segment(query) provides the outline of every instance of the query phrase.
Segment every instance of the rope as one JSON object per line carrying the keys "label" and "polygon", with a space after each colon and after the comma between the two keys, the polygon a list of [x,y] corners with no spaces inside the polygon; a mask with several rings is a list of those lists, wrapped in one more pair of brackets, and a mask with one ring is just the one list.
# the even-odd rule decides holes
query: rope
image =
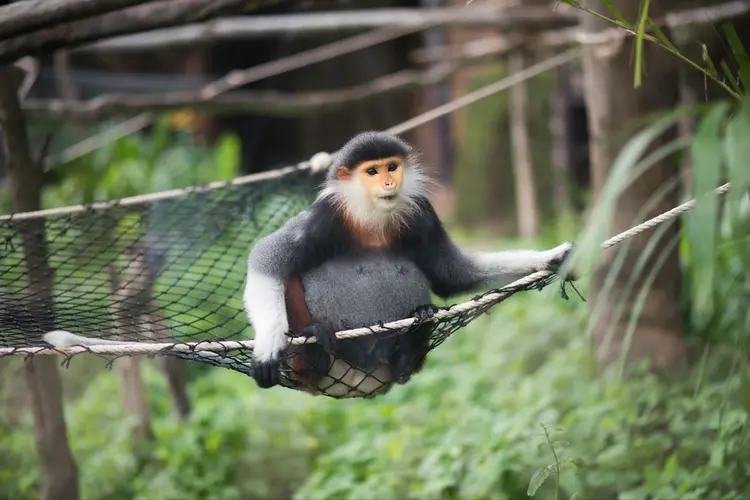
{"label": "rope", "polygon": [[[18,348],[0,348],[0,355],[28,355],[61,353],[68,355],[84,353],[123,355],[153,354],[162,351],[212,351],[242,349],[253,349],[254,340],[246,341],[209,341],[170,343],[124,342],[119,344],[76,346],[60,349],[48,347]],[[428,322],[444,319],[488,307],[521,289],[523,289],[552,277],[554,273],[550,271],[538,271],[516,281],[496,291],[488,293],[480,297],[437,311]],[[673,219],[695,207],[697,200],[693,199],[616,235],[601,243],[601,249],[607,249],[663,223]],[[353,329],[337,332],[336,336],[340,339],[361,337],[406,328],[417,322],[418,318],[406,318],[380,325]],[[304,344],[315,343],[315,338],[290,338],[289,344]],[[713,194],[720,195],[727,193],[731,183],[727,183],[713,190]]]}

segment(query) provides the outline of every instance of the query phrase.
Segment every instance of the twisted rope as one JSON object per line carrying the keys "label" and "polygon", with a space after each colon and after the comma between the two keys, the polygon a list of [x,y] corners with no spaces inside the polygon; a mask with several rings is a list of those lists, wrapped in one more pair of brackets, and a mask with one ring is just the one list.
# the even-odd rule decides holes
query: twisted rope
{"label": "twisted rope", "polygon": [[[253,340],[245,341],[204,341],[173,343],[124,342],[118,344],[75,346],[59,349],[50,347],[14,348],[0,348],[0,355],[29,355],[61,353],[67,355],[85,353],[124,355],[155,354],[166,351],[175,351],[179,352],[194,351],[223,351],[241,349],[251,349],[255,346]],[[439,310],[426,322],[433,322],[489,307],[521,289],[527,289],[531,286],[553,277],[554,272],[543,270],[531,274],[495,291],[474,299]],[[695,207],[697,200],[693,199],[616,235],[601,243],[601,249],[608,249],[630,238],[646,231],[658,225],[673,219]],[[389,332],[409,327],[419,319],[406,318],[384,324],[341,331],[336,334],[337,339],[353,338]],[[289,340],[289,344],[307,344],[316,342],[315,338],[294,337]],[[723,195],[729,191],[730,182],[713,190],[712,194]]]}

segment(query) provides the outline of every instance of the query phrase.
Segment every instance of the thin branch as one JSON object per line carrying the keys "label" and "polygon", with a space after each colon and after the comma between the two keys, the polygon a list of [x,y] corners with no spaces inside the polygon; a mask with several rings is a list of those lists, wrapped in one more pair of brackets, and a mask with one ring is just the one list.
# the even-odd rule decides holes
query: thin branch
{"label": "thin branch", "polygon": [[46,0],[22,0],[0,7],[0,40],[33,30],[49,27],[58,24],[81,19],[87,17],[106,13],[146,2],[147,0],[58,0],[54,1]]}
{"label": "thin branch", "polygon": [[431,121],[439,117],[457,110],[494,94],[502,91],[539,74],[543,73],[577,58],[582,54],[584,49],[580,47],[576,47],[560,54],[530,66],[522,71],[511,75],[504,79],[471,92],[443,105],[427,111],[408,120],[387,129],[388,134],[401,134]]}
{"label": "thin branch", "polygon": [[735,0],[718,4],[712,4],[708,6],[695,7],[675,12],[669,12],[665,15],[667,24],[671,27],[682,26],[693,24],[702,24],[715,23],[743,15],[750,12],[750,1],[746,0]]}
{"label": "thin branch", "polygon": [[76,46],[114,36],[208,20],[219,16],[240,13],[266,5],[276,3],[282,0],[157,0],[144,5],[132,7],[126,9],[31,32],[0,41],[0,63],[12,61],[26,55],[33,55]]}
{"label": "thin branch", "polygon": [[434,9],[410,8],[389,8],[240,17],[218,19],[205,23],[157,30],[146,33],[117,37],[81,47],[77,51],[94,51],[111,50],[134,51],[211,42],[222,40],[253,39],[278,36],[292,33],[296,36],[306,36],[345,31],[359,32],[377,28],[391,28],[408,27],[416,29],[424,29],[435,24],[445,24],[455,27],[489,27],[506,31],[515,30],[534,31],[560,28],[577,24],[576,14],[559,14],[547,7],[517,7],[505,8],[477,6],[469,8],[446,8]]}
{"label": "thin branch", "polygon": [[24,100],[33,86],[37,79],[40,71],[41,64],[37,59],[30,57],[26,57],[16,62],[15,66],[19,67],[25,71],[25,77],[19,91],[19,99]]}
{"label": "thin branch", "polygon": [[85,139],[68,147],[59,153],[44,158],[45,170],[49,170],[52,167],[70,162],[94,151],[121,138],[134,133],[150,125],[153,121],[153,115],[150,113],[143,113],[108,128],[100,133]]}
{"label": "thin branch", "polygon": [[191,108],[201,112],[215,114],[252,113],[280,116],[296,115],[311,110],[331,109],[387,92],[402,91],[412,87],[429,85],[450,78],[457,66],[447,63],[423,72],[407,70],[380,77],[364,84],[342,89],[288,94],[273,91],[267,92],[238,91],[213,97],[205,98],[201,91],[183,92],[160,95],[118,95],[112,94],[86,101],[45,100],[29,99],[24,103],[24,110],[30,114],[60,119],[79,119],[96,120],[105,116],[134,114],[146,111],[155,112],[186,108]]}

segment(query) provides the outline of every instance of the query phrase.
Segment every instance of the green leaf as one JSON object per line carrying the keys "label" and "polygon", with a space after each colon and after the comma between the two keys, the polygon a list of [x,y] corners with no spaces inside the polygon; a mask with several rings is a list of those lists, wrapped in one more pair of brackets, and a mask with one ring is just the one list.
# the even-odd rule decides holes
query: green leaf
{"label": "green leaf", "polygon": [[580,498],[579,494],[577,493],[573,493],[569,498],[569,500],[576,500]]}
{"label": "green leaf", "polygon": [[748,375],[746,366],[740,370],[740,392],[739,396],[742,407],[744,408],[748,415],[750,415],[750,378]]}
{"label": "green leaf", "polygon": [[666,462],[662,474],[663,480],[669,481],[673,480],[676,476],[678,466],[678,462],[676,453],[672,453]]}
{"label": "green leaf", "polygon": [[614,6],[611,0],[601,0],[601,1],[614,17],[625,27],[632,29],[632,25],[629,22]]}
{"label": "green leaf", "polygon": [[701,44],[702,53],[701,53],[702,59],[706,66],[707,71],[709,72],[710,76],[714,78],[718,78],[718,71],[715,65],[710,57],[706,44]]}
{"label": "green leaf", "polygon": [[730,183],[729,201],[731,205],[735,205],[741,197],[745,196],[750,183],[750,169],[747,164],[750,157],[750,101],[746,100],[727,126],[726,132],[725,151]]}
{"label": "green leaf", "polygon": [[718,198],[709,193],[718,186],[722,164],[720,129],[728,108],[725,102],[711,108],[700,124],[692,147],[693,165],[693,194],[696,199],[696,205],[688,220],[688,233],[693,259],[693,270],[692,297],[694,310],[698,319],[703,322],[709,317],[713,307],[712,299],[715,268],[717,223],[718,211]]}
{"label": "green leaf", "polygon": [[737,32],[732,23],[723,23],[722,28],[732,51],[738,63],[742,85],[747,89],[750,87],[750,60],[738,35]]}
{"label": "green leaf", "polygon": [[531,477],[527,491],[527,496],[533,496],[536,492],[546,480],[549,476],[550,473],[547,467],[543,467],[536,470]]}
{"label": "green leaf", "polygon": [[659,41],[666,47],[670,50],[675,51],[673,52],[678,52],[677,48],[673,45],[660,27],[652,22],[651,23],[651,27]]}
{"label": "green leaf", "polygon": [[582,469],[587,467],[588,463],[582,458],[578,457],[576,457],[568,459],[568,461],[574,464],[578,469]]}
{"label": "green leaf", "polygon": [[240,149],[240,141],[236,135],[225,135],[214,150],[214,157],[215,167],[219,174],[218,180],[230,180],[237,175],[239,169]]}
{"label": "green leaf", "polygon": [[642,0],[641,5],[641,10],[638,22],[636,33],[635,60],[634,88],[640,88],[642,81],[643,55],[643,42],[646,23],[649,17],[648,14],[650,0]]}
{"label": "green leaf", "polygon": [[610,169],[606,182],[599,195],[596,208],[578,239],[579,244],[575,256],[575,265],[580,266],[582,275],[592,273],[598,264],[602,251],[600,243],[609,236],[611,219],[620,196],[630,185],[636,177],[637,166],[654,140],[675,124],[681,117],[693,114],[696,110],[685,107],[681,107],[666,113],[653,123],[637,134],[621,148]]}
{"label": "green leaf", "polygon": [[726,61],[722,60],[720,63],[720,66],[725,75],[725,77],[731,84],[733,89],[738,95],[742,93],[739,83],[737,79],[733,74]]}

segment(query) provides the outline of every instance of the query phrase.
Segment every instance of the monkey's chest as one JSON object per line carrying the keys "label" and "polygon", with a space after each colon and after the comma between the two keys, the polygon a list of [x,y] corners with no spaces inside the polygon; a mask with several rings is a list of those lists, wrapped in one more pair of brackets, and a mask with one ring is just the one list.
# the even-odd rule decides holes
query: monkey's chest
{"label": "monkey's chest", "polygon": [[313,317],[339,318],[343,327],[352,328],[401,319],[410,313],[416,306],[428,304],[431,298],[428,282],[419,269],[410,261],[391,254],[374,252],[330,261],[321,266],[311,270],[302,276],[307,305]]}

